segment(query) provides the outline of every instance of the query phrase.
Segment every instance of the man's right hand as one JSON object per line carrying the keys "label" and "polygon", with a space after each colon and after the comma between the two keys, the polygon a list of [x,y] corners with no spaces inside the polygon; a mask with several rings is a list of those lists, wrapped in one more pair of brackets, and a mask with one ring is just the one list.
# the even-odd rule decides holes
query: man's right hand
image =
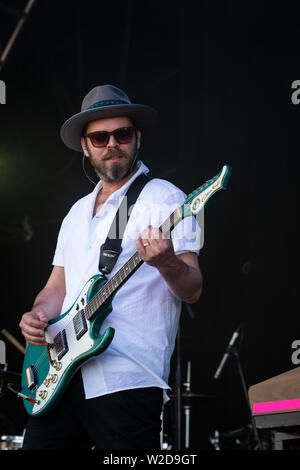
{"label": "man's right hand", "polygon": [[44,330],[48,325],[48,319],[44,313],[40,311],[38,312],[34,312],[30,311],[32,312],[27,312],[22,315],[22,319],[19,325],[24,336],[27,342],[33,345],[42,346],[47,344],[45,340]]}

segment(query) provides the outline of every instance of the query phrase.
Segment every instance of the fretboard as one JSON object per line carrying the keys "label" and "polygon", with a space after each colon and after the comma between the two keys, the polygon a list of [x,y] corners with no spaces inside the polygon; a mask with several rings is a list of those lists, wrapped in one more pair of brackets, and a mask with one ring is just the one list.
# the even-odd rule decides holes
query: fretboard
{"label": "fretboard", "polygon": [[[108,280],[93,298],[87,303],[85,310],[86,317],[89,321],[97,311],[126,281],[144,262],[137,250],[131,257],[117,272],[112,278]],[[170,233],[174,228],[183,218],[181,208],[179,207],[167,218],[159,228],[162,232],[164,238],[170,238]]]}

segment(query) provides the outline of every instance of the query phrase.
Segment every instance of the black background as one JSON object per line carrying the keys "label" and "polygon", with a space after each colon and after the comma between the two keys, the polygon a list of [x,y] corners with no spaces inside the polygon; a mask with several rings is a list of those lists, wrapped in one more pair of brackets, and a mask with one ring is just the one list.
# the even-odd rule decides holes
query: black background
{"label": "black background", "polygon": [[[249,423],[248,409],[234,361],[229,359],[218,382],[213,376],[235,328],[243,324],[243,335],[239,342],[241,359],[247,387],[291,369],[292,342],[300,337],[297,301],[298,287],[298,239],[297,235],[300,107],[292,102],[292,82],[300,78],[300,58],[299,7],[296,2],[273,1],[203,0],[193,2],[118,0],[113,2],[37,0],[0,73],[0,79],[6,82],[7,104],[0,106],[0,171],[1,217],[0,224],[2,281],[0,329],[5,328],[24,344],[18,325],[22,313],[30,309],[35,296],[48,278],[58,230],[63,217],[75,201],[94,189],[81,170],[81,155],[65,147],[59,137],[60,127],[67,118],[79,111],[83,96],[95,85],[110,83],[125,89],[133,102],[151,105],[160,112],[160,126],[152,139],[143,142],[141,158],[155,176],[168,179],[188,193],[219,172],[225,162],[233,168],[227,191],[218,192],[205,213],[204,245],[198,258],[204,277],[204,294],[192,308],[195,318],[184,307],[181,323],[181,353],[182,383],[185,379],[187,360],[192,364],[192,391],[213,397],[193,399],[191,411],[191,446],[197,450],[210,449],[209,437],[215,430],[230,431]],[[0,399],[1,416],[11,422],[3,426],[2,433],[22,434],[27,419],[21,402],[7,391]],[[3,50],[19,19],[3,10],[3,6],[23,10],[26,1],[0,2],[0,44]],[[21,371],[23,355],[1,335],[7,346],[6,360],[10,370]],[[171,405],[166,420],[168,440],[175,441],[176,424]],[[176,355],[172,362],[171,386],[175,384]]]}

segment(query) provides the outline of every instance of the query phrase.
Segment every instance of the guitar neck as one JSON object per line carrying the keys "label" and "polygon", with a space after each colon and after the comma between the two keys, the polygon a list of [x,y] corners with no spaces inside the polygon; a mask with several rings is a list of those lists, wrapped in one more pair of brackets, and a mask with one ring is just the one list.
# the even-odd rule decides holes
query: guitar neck
{"label": "guitar neck", "polygon": [[[129,259],[117,272],[110,280],[108,280],[95,296],[90,300],[85,309],[86,318],[90,320],[98,310],[129,278],[144,262],[137,250]],[[159,228],[162,232],[164,238],[170,238],[170,233],[175,227],[184,217],[183,212],[179,206],[163,223]]]}

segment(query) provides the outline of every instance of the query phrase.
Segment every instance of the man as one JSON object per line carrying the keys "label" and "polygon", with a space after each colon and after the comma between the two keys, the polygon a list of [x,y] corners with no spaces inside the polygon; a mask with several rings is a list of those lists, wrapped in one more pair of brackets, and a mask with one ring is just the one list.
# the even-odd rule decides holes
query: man
{"label": "man", "polygon": [[[186,196],[170,182],[152,178],[143,188],[132,211],[123,236],[122,250],[110,276],[114,274],[137,249],[144,262],[118,291],[113,300],[113,310],[103,323],[103,327],[110,326],[115,329],[114,339],[106,351],[84,364],[76,374],[57,406],[45,417],[31,417],[26,428],[23,449],[62,449],[71,448],[122,449],[159,449],[160,417],[163,404],[167,399],[168,380],[171,356],[173,352],[182,301],[193,303],[197,301],[202,291],[202,278],[198,263],[198,246],[188,240],[195,235],[189,224],[180,223],[172,233],[172,238],[163,237],[158,227],[175,208],[183,204]],[[25,339],[33,345],[46,345],[44,329],[49,321],[70,308],[88,279],[98,272],[99,251],[104,242],[121,201],[129,187],[140,174],[149,172],[147,167],[137,159],[143,133],[152,129],[157,119],[157,114],[151,107],[132,103],[123,91],[111,85],[104,85],[92,89],[83,100],[81,112],[70,118],[62,125],[61,138],[67,146],[84,154],[90,161],[100,179],[93,192],[75,203],[62,223],[53,262],[53,270],[45,286],[38,295],[31,310],[23,315],[20,326]],[[196,229],[196,239],[200,237]]]}

